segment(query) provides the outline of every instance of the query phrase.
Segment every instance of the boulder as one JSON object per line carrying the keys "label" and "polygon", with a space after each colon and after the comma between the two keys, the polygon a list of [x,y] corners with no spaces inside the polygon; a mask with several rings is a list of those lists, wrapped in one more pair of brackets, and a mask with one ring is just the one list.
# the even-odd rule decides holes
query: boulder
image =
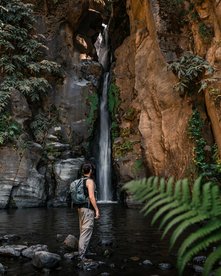
{"label": "boulder", "polygon": [[75,236],[71,235],[68,235],[64,241],[64,244],[68,247],[72,248],[73,249],[77,249],[78,247],[78,240]]}
{"label": "boulder", "polygon": [[40,268],[53,268],[58,266],[61,259],[60,255],[53,253],[52,253],[45,251],[38,251],[37,253],[36,251],[32,259],[32,263],[35,267]]}
{"label": "boulder", "polygon": [[0,255],[7,257],[18,257],[20,256],[22,251],[28,247],[24,245],[7,245],[5,246],[1,246],[0,249]]}
{"label": "boulder", "polygon": [[[78,175],[81,166],[84,161],[84,158],[67,158],[69,159],[62,160],[58,160],[58,161],[54,163],[53,168],[54,175],[56,182],[56,189],[55,193],[54,198],[51,203],[52,205],[57,207],[60,206],[66,206],[67,204],[67,194],[71,182],[78,177]],[[53,187],[51,190],[53,191]]]}
{"label": "boulder", "polygon": [[0,275],[4,275],[4,274],[6,271],[3,265],[0,263]]}
{"label": "boulder", "polygon": [[38,245],[33,245],[29,247],[22,251],[21,255],[24,257],[26,257],[32,259],[34,257],[35,253],[35,252],[42,251],[48,252],[48,248],[47,245],[46,245],[36,244]]}

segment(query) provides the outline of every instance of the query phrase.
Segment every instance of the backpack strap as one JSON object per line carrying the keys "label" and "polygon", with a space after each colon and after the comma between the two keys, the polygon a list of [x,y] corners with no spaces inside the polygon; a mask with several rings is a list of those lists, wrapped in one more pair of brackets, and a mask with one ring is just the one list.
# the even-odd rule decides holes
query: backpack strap
{"label": "backpack strap", "polygon": [[83,181],[84,193],[86,192],[88,194],[84,194],[87,195],[88,201],[87,206],[88,210],[90,207],[90,203],[88,190],[86,185],[86,181],[90,178],[88,177],[83,177]]}

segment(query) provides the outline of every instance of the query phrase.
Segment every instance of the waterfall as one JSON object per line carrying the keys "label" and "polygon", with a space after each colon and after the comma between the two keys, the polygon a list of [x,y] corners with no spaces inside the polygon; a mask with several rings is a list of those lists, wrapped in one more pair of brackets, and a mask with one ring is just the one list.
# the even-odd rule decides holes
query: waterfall
{"label": "waterfall", "polygon": [[99,168],[98,172],[99,176],[99,195],[101,201],[111,201],[112,199],[111,186],[111,149],[110,132],[110,128],[109,115],[107,103],[108,99],[108,89],[109,73],[105,73],[104,76],[102,94],[100,106],[100,127],[99,150]]}
{"label": "waterfall", "polygon": [[110,121],[108,107],[108,94],[109,74],[108,70],[109,64],[109,55],[108,34],[108,30],[105,25],[103,34],[99,36],[96,47],[99,61],[102,65],[104,70],[103,81],[102,93],[100,101],[100,125],[99,148],[98,171],[99,200],[103,202],[107,202],[112,200],[111,173],[111,150],[110,127]]}

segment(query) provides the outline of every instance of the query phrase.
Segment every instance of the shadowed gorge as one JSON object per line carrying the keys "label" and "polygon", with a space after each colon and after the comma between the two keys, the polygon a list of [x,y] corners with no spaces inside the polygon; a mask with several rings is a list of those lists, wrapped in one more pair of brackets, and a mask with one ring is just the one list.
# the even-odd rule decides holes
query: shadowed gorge
{"label": "shadowed gorge", "polygon": [[[125,208],[138,207],[142,204],[150,204],[162,197],[172,201],[180,197],[179,189],[173,191],[176,182],[188,180],[187,203],[192,195],[193,185],[201,175],[202,184],[196,193],[204,211],[213,213],[215,209],[210,209],[213,195],[219,211],[219,196],[221,176],[221,14],[221,1],[212,0],[11,0],[0,0],[0,208],[3,212],[12,211],[7,209],[40,208],[67,207],[71,205],[68,195],[70,183],[81,175],[81,165],[86,161],[91,162],[94,168],[93,175],[97,186],[98,198],[101,202],[108,202],[123,204]],[[142,180],[152,176],[160,177],[147,189]],[[201,216],[213,219],[213,215],[209,216],[199,213],[196,227],[200,227]],[[132,194],[138,190],[143,195],[148,190],[144,198],[138,196],[138,201]],[[123,188],[127,182],[133,183],[130,191]],[[215,224],[215,239],[219,241],[219,234]],[[111,256],[112,252],[109,247],[107,252],[98,253]],[[173,184],[167,185],[171,176],[174,180]],[[197,201],[194,193],[192,208]],[[128,216],[132,224],[137,220]],[[220,222],[218,210],[216,223]],[[113,210],[121,207],[114,204]],[[156,200],[154,192],[159,193]],[[127,211],[123,215],[127,220]]]}

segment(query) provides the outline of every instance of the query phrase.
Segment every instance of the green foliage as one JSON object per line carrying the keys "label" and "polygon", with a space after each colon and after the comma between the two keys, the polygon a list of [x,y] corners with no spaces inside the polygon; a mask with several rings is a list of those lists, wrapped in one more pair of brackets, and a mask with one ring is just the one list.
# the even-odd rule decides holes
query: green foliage
{"label": "green foliage", "polygon": [[113,140],[119,136],[119,126],[117,122],[115,121],[114,120],[111,124],[111,132],[112,140]]}
{"label": "green foliage", "polygon": [[205,140],[202,136],[202,131],[203,125],[204,125],[199,113],[198,110],[194,110],[192,115],[189,121],[188,130],[188,132],[191,138],[192,138],[196,145],[194,150],[195,152],[195,154],[194,161],[199,170],[200,173],[202,173],[206,170],[205,169],[207,166],[204,149],[206,145],[206,141]]}
{"label": "green foliage", "polygon": [[51,107],[48,111],[44,112],[39,112],[34,118],[34,119],[30,125],[30,127],[35,137],[36,141],[42,144],[43,143],[44,143],[46,136],[48,133],[48,132],[52,127],[57,125],[59,121],[58,118],[58,111],[55,106],[51,106]]}
{"label": "green foliage", "polygon": [[209,94],[212,98],[213,99],[215,104],[219,107],[219,104],[221,100],[221,90],[217,88],[213,87],[209,87],[208,90]]}
{"label": "green foliage", "polygon": [[179,80],[179,81],[175,86],[175,90],[179,92],[181,96],[185,95],[186,94],[190,95],[194,93],[195,92],[199,92],[207,87],[207,83],[203,80],[201,79],[204,77],[205,73],[210,74],[213,72],[213,68],[211,67],[207,61],[206,61],[201,57],[188,52],[177,61],[170,64],[168,67],[170,69],[176,74]]}
{"label": "green foliage", "polygon": [[126,112],[125,111],[124,117],[126,120],[133,121],[135,118],[137,114],[137,112],[135,108],[131,107],[129,107]]}
{"label": "green foliage", "polygon": [[3,145],[7,143],[8,142],[15,142],[19,134],[21,134],[21,130],[22,130],[21,126],[18,122],[14,121],[12,117],[8,116],[10,115],[5,113],[1,115],[0,120],[0,145]]}
{"label": "green foliage", "polygon": [[128,152],[132,151],[133,147],[133,143],[131,141],[127,140],[120,143],[114,144],[114,149],[115,157],[120,157],[125,156]]}
{"label": "green foliage", "polygon": [[116,116],[120,105],[120,93],[119,89],[116,85],[116,84],[112,82],[109,87],[108,96],[108,109],[110,113],[111,117],[112,124],[111,127],[112,140],[119,136],[119,128],[117,118]]}
{"label": "green foliage", "polygon": [[218,156],[218,151],[216,146],[213,147],[213,156],[208,157],[205,151],[205,148],[207,144],[205,139],[203,137],[203,130],[204,124],[199,112],[197,109],[195,109],[189,121],[188,130],[188,132],[191,138],[194,142],[195,143],[194,154],[194,161],[198,169],[198,173],[203,175],[210,179],[213,179],[213,181],[217,181],[221,178],[220,160]]}
{"label": "green foliage", "polygon": [[[154,215],[152,220],[152,224],[160,221],[160,229],[164,228],[163,237],[171,230],[173,231],[170,240],[170,249],[188,228],[187,236],[184,240],[179,248],[177,262],[179,274],[183,275],[186,266],[191,259],[202,251],[207,249],[212,245],[221,242],[221,195],[219,186],[211,182],[203,183],[202,178],[196,179],[192,188],[191,188],[187,179],[180,180],[176,182],[171,177],[167,182],[164,178],[154,177],[141,180],[135,180],[126,184],[124,188],[133,194],[136,200],[144,203],[144,207],[142,208],[142,212],[147,215],[154,211]],[[221,247],[219,246],[216,251],[210,254],[204,265],[203,275],[208,276],[214,266],[221,257]],[[190,232],[190,226],[198,227],[194,232]],[[220,275],[218,271],[216,276]]]}
{"label": "green foliage", "polygon": [[205,43],[209,43],[211,42],[214,35],[213,30],[210,26],[207,26],[204,22],[200,22],[199,25],[199,33],[202,39]]}
{"label": "green foliage", "polygon": [[94,128],[94,124],[97,118],[98,114],[99,103],[99,99],[97,94],[98,93],[94,92],[92,94],[88,96],[87,101],[89,105],[89,112],[86,121],[89,127],[91,132]]}
{"label": "green foliage", "polygon": [[137,174],[144,168],[143,160],[142,159],[138,159],[134,161],[133,170],[134,173]]}
{"label": "green foliage", "polygon": [[120,93],[119,89],[116,85],[115,83],[111,83],[109,88],[108,97],[108,109],[110,113],[112,118],[114,118],[118,110],[120,103]]}
{"label": "green foliage", "polygon": [[43,51],[47,49],[43,43],[43,36],[36,34],[34,26],[35,22],[35,18],[33,13],[31,4],[26,4],[18,0],[1,0],[0,19],[0,68],[1,72],[0,91],[0,111],[3,111],[7,107],[12,91],[16,89],[27,97],[32,101],[39,100],[40,96],[46,93],[50,87],[50,85],[47,79],[52,74],[58,74],[60,71],[60,66],[55,62],[44,59]]}

